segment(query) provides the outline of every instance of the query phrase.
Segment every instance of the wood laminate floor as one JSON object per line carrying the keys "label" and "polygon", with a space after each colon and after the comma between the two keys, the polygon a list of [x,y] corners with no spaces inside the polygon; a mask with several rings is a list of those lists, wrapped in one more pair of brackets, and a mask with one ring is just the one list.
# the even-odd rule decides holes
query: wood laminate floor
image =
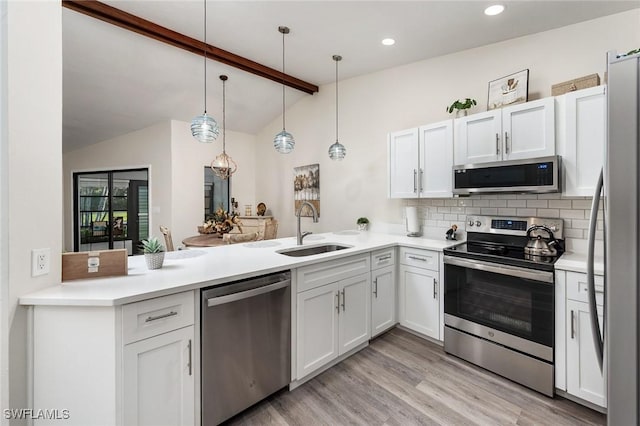
{"label": "wood laminate floor", "polygon": [[281,391],[230,420],[228,424],[237,425],[433,425],[605,425],[606,420],[604,415],[559,397],[552,399],[445,353],[441,347],[397,328],[376,339],[366,348],[291,392]]}

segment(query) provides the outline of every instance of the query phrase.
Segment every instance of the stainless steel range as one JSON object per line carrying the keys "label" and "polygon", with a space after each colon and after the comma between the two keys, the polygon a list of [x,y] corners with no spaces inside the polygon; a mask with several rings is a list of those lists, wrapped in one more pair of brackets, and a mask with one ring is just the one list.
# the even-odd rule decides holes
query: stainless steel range
{"label": "stainless steel range", "polygon": [[554,263],[563,251],[563,219],[473,216],[466,223],[467,242],[444,250],[445,324],[444,347],[446,352],[457,356],[547,395],[554,396]]}

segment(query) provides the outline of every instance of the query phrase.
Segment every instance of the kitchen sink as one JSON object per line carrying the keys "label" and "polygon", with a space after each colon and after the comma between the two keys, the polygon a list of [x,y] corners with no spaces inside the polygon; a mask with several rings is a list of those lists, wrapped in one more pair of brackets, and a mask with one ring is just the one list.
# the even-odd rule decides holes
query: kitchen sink
{"label": "kitchen sink", "polygon": [[301,257],[325,253],[332,252],[345,249],[352,248],[353,246],[337,244],[322,244],[324,245],[307,246],[291,248],[287,249],[279,250],[276,252],[285,255],[295,257]]}

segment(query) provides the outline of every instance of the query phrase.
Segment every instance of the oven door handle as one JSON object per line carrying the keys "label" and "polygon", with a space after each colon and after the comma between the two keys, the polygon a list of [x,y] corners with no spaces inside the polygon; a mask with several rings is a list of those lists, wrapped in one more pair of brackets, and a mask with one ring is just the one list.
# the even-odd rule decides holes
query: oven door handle
{"label": "oven door handle", "polygon": [[477,260],[471,260],[445,255],[444,258],[444,264],[447,264],[477,270],[522,278],[553,284],[554,280],[554,275],[552,272],[532,270],[523,268],[515,267],[508,265],[503,265]]}

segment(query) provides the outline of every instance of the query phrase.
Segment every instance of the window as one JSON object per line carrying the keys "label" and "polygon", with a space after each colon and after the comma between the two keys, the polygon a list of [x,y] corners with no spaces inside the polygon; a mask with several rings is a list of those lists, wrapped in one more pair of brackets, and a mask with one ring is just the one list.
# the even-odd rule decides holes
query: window
{"label": "window", "polygon": [[148,169],[136,169],[126,170],[74,173],[74,251],[85,251],[124,248],[128,250],[129,255],[140,253],[139,242],[149,236]]}
{"label": "window", "polygon": [[218,208],[222,207],[225,211],[229,211],[229,206],[230,182],[231,178],[225,179],[226,180],[221,179],[214,174],[210,167],[205,166],[204,171],[204,220],[206,221]]}

